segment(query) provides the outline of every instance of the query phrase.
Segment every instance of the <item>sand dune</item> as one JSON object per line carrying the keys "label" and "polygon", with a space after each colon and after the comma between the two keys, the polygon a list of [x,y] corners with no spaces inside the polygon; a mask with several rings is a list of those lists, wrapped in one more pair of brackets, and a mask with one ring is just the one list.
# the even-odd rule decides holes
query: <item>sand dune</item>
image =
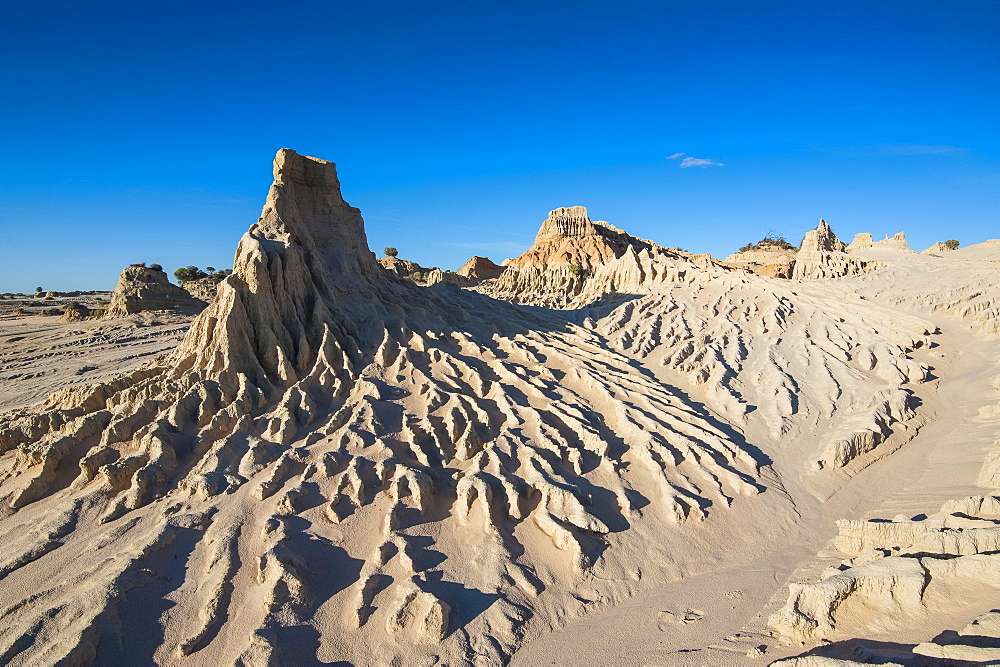
{"label": "sand dune", "polygon": [[[922,620],[913,644],[927,644],[949,622],[989,624],[996,579],[995,437],[1000,397],[988,381],[999,374],[1000,246],[969,247],[940,257],[871,246],[851,255],[823,222],[796,261],[796,280],[763,277],[636,238],[573,207],[552,211],[532,248],[476,292],[443,282],[424,289],[383,269],[368,248],[361,213],[344,202],[334,164],[282,149],[261,218],[239,241],[232,274],[170,354],[88,386],[63,388],[32,409],[12,396],[0,421],[0,661],[18,664],[113,662],[289,664],[323,661],[433,663],[688,661],[762,661],[801,653],[822,640],[876,636],[911,641],[889,618],[901,608]],[[960,499],[928,518],[867,522],[902,488],[910,501]],[[918,485],[916,472],[952,450],[958,434],[967,453],[933,483]],[[844,557],[821,581],[808,581],[830,539]],[[31,398],[55,385],[20,385],[18,396]],[[148,350],[168,349],[165,335],[148,343]],[[960,399],[962,410],[945,415],[948,400]],[[121,324],[91,325],[97,337]],[[961,650],[925,646],[921,655]],[[984,361],[967,370],[962,353]],[[956,366],[962,381],[944,387]]]}

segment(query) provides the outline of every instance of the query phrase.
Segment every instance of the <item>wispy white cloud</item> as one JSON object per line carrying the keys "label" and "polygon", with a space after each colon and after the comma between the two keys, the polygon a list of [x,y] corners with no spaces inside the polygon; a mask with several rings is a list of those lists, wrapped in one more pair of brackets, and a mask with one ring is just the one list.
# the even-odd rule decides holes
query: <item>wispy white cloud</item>
{"label": "wispy white cloud", "polygon": [[725,166],[723,163],[708,159],[691,157],[689,156],[685,157],[686,153],[676,153],[666,158],[670,160],[680,160],[680,168],[699,167],[705,168],[711,166]]}
{"label": "wispy white cloud", "polygon": [[830,147],[826,146],[813,146],[813,149],[831,154],[852,157],[895,157],[959,155],[969,152],[967,148],[945,145],[929,145],[902,143],[898,144],[878,143],[880,144]]}
{"label": "wispy white cloud", "polygon": [[696,167],[720,166],[725,166],[724,163],[718,162],[708,159],[704,159],[689,157],[685,157],[680,164],[680,168]]}
{"label": "wispy white cloud", "polygon": [[907,144],[875,144],[874,149],[877,154],[889,156],[944,155],[949,155],[963,152],[967,149],[945,145],[923,145]]}

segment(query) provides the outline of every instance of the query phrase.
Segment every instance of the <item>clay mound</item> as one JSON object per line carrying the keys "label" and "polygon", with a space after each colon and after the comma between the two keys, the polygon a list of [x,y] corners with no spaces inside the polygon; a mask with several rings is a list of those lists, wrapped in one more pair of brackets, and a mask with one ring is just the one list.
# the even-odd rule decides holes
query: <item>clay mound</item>
{"label": "clay mound", "polygon": [[65,307],[63,315],[59,321],[64,322],[80,322],[88,319],[91,315],[90,309],[80,303],[71,302]]}
{"label": "clay mound", "polygon": [[795,259],[798,251],[782,249],[778,246],[765,246],[756,250],[750,250],[731,254],[723,262],[736,266],[745,266],[752,269],[775,264],[791,264]]}
{"label": "clay mound", "polygon": [[920,254],[925,255],[936,254],[943,253],[952,252],[953,249],[941,242],[936,242],[930,247],[921,252]]}
{"label": "clay mound", "polygon": [[142,266],[129,266],[124,269],[111,296],[110,303],[105,313],[105,317],[110,318],[124,317],[130,314],[147,310],[200,309],[205,307],[206,302],[193,296],[185,290],[170,283],[164,271]]}
{"label": "clay mound", "polygon": [[770,536],[792,524],[797,512],[768,463],[780,455],[783,468],[812,472],[802,485],[830,486],[868,462],[884,439],[904,443],[914,411],[907,386],[925,381],[928,369],[910,354],[927,343],[931,324],[813,284],[778,283],[634,239],[571,208],[550,216],[533,254],[494,282],[531,270],[566,271],[559,263],[590,256],[587,281],[561,299],[590,305],[571,313],[519,306],[446,284],[425,288],[392,278],[369,252],[361,213],[343,200],[334,164],[283,149],[275,159],[272,185],[260,219],[239,241],[232,274],[171,355],[110,381],[55,393],[41,406],[0,416],[1,577],[0,656],[25,663],[174,661],[193,653],[205,664],[381,660],[503,663],[528,637],[550,629],[580,609],[581,599],[607,605],[732,557],[766,550]]}
{"label": "clay mound", "polygon": [[505,270],[507,266],[501,266],[496,264],[486,257],[473,256],[456,272],[460,275],[477,282],[498,278]]}
{"label": "clay mound", "polygon": [[807,232],[796,255],[793,278],[798,279],[821,279],[842,277],[859,274],[874,268],[874,264],[848,255],[845,246],[836,236],[825,220],[821,219],[816,229]]}

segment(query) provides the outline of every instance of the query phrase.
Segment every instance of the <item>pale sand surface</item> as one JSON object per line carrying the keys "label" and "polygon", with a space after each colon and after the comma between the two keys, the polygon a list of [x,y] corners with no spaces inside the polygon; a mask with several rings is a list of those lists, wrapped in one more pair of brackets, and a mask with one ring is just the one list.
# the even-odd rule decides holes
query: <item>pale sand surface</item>
{"label": "pale sand surface", "polygon": [[[996,420],[978,419],[979,409],[999,398],[990,383],[1000,372],[1000,341],[971,333],[975,327],[954,317],[933,317],[943,331],[925,357],[945,379],[926,384],[920,398],[929,423],[904,447],[857,474],[823,504],[811,506],[783,542],[761,557],[748,561],[737,550],[732,556],[740,565],[670,584],[642,594],[614,608],[588,615],[528,644],[515,655],[514,664],[763,664],[804,651],[802,645],[776,646],[763,621],[786,601],[788,581],[804,581],[839,559],[826,550],[836,532],[835,519],[914,516],[936,509],[948,500],[983,493],[975,482],[989,446],[1000,434]],[[938,609],[920,626],[907,619],[883,632],[864,634],[868,639],[913,643],[929,640],[944,629],[965,625],[972,617],[1000,606],[1000,598],[986,596],[950,614]],[[682,612],[690,608],[700,612],[701,619],[686,623],[659,622],[660,611]],[[748,648],[768,646],[761,658],[746,658]]]}
{"label": "pale sand surface", "polygon": [[192,319],[170,314],[162,314],[158,317],[145,314],[122,319],[63,322],[58,317],[48,316],[9,317],[0,318],[0,411],[27,406],[42,400],[49,393],[64,387],[91,383],[130,370],[174,348],[182,339]]}
{"label": "pale sand surface", "polygon": [[[233,271],[210,306],[190,325],[155,315],[61,324],[34,317],[2,323],[4,390],[0,434],[0,664],[505,664],[761,664],[814,649],[859,659],[859,640],[909,659],[983,648],[922,643],[981,618],[1000,601],[1000,458],[990,459],[1000,421],[1000,247],[992,243],[936,257],[881,248],[847,257],[825,223],[815,231],[807,274],[839,277],[789,281],[752,275],[591,222],[582,206],[553,210],[535,246],[493,283],[468,291],[446,283],[422,288],[384,272],[368,250],[361,215],[343,201],[333,164],[282,150],[262,217],[239,242]],[[598,258],[583,274],[569,270],[582,257]],[[44,404],[23,409],[54,389]]]}

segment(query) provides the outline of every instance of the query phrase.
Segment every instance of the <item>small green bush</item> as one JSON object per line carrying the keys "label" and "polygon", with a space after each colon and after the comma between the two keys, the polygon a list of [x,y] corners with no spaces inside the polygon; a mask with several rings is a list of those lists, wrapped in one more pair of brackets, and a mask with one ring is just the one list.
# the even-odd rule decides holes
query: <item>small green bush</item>
{"label": "small green bush", "polygon": [[382,250],[387,257],[394,257],[394,258],[398,256],[398,250],[393,247],[386,247]]}
{"label": "small green bush", "polygon": [[950,250],[954,250],[958,248],[960,244],[959,240],[952,239],[944,242],[945,247],[946,247]]}

